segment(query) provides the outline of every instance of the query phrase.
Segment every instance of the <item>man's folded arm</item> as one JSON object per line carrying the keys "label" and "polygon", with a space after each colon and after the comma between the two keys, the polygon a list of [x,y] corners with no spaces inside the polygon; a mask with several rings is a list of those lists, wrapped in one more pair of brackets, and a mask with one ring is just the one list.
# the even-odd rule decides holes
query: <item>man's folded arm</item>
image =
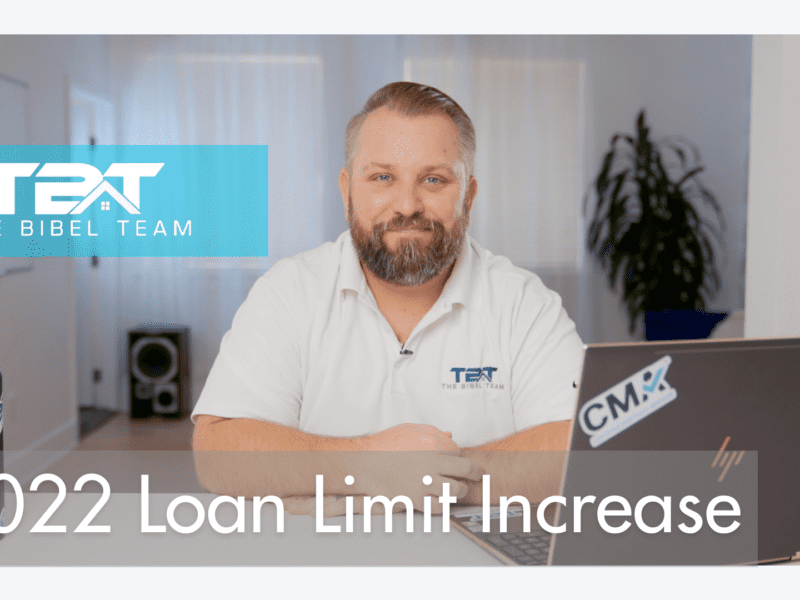
{"label": "man's folded arm", "polygon": [[[450,482],[453,495],[465,496],[469,485],[458,481],[477,481],[483,473],[473,462],[460,456],[450,434],[429,425],[404,424],[361,437],[339,438],[314,435],[272,422],[241,418],[231,419],[198,414],[193,443],[197,476],[202,486],[215,493],[247,497],[271,495],[282,497],[313,495],[316,490],[316,475],[324,475],[325,494],[348,495],[407,495],[421,505],[421,497],[429,493],[439,494],[443,483]],[[434,478],[429,490],[423,482],[425,474]],[[344,481],[347,475],[353,475],[355,483],[349,487]]]}
{"label": "man's folded arm", "polygon": [[363,450],[368,447],[365,438],[336,438],[313,435],[273,422],[241,418],[232,419],[198,414],[193,439],[193,445],[197,475],[202,486],[211,492],[246,497],[271,495],[284,496],[313,494],[316,474],[324,475],[326,491],[333,493],[346,493],[343,480],[349,467],[346,453],[338,452]]}
{"label": "man's folded arm", "polygon": [[[498,505],[500,496],[509,497],[519,495],[526,497],[533,504],[539,503],[546,497],[558,494],[570,437],[571,420],[546,423],[517,432],[507,437],[478,447],[462,449],[462,455],[479,465],[490,477],[491,504]],[[471,485],[469,493],[461,502],[469,504],[483,504],[482,482]]]}

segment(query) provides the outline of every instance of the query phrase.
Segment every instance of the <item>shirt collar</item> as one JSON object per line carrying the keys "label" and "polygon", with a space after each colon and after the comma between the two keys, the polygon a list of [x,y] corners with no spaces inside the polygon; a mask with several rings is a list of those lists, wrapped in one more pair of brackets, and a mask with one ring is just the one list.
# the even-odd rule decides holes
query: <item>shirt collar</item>
{"label": "shirt collar", "polygon": [[462,246],[451,273],[446,283],[439,300],[449,309],[455,304],[459,304],[468,309],[474,309],[480,307],[480,298],[475,292],[475,288],[479,275],[477,271],[479,256],[473,247],[475,243],[470,237],[465,235]]}
{"label": "shirt collar", "polygon": [[[478,295],[474,292],[478,276],[477,272],[479,257],[476,251],[475,243],[469,236],[465,236],[462,246],[451,273],[439,299],[448,309],[454,304],[460,304],[470,309],[478,308],[480,304]],[[351,235],[349,230],[341,235],[343,246],[338,289],[340,293],[345,290],[350,290],[360,295],[364,294],[368,289],[367,283],[354,247]]]}
{"label": "shirt collar", "polygon": [[359,294],[363,294],[367,286],[365,277],[361,268],[360,263],[355,250],[350,232],[346,231],[339,237],[343,244],[339,279],[338,286],[340,293],[345,290],[350,290]]}

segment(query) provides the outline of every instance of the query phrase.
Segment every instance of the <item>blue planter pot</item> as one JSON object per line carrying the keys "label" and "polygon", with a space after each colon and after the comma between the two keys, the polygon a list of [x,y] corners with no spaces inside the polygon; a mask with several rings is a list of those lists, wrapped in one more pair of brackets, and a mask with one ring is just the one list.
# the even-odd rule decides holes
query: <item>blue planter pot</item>
{"label": "blue planter pot", "polygon": [[729,314],[725,312],[707,312],[685,309],[666,309],[668,310],[649,311],[645,312],[645,339],[650,341],[704,339],[708,337],[715,326]]}

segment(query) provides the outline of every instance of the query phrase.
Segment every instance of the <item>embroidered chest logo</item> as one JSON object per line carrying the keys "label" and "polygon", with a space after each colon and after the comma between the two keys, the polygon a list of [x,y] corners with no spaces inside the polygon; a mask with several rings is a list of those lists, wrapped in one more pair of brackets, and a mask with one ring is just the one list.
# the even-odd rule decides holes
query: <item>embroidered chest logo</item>
{"label": "embroidered chest logo", "polygon": [[493,375],[499,368],[489,366],[487,367],[476,367],[472,368],[454,367],[449,370],[451,374],[448,381],[442,383],[442,389],[450,390],[461,389],[504,389],[504,384],[493,380]]}
{"label": "embroidered chest logo", "polygon": [[583,431],[588,436],[592,447],[597,447],[651,414],[666,404],[676,399],[678,394],[677,390],[666,381],[666,375],[672,361],[671,356],[666,356],[649,365],[590,400],[579,410],[578,421]]}

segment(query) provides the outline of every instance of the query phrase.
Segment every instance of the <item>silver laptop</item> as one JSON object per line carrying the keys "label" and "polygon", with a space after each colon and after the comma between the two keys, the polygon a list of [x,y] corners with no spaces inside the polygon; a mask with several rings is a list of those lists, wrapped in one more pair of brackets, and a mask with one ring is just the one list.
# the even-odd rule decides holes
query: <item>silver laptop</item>
{"label": "silver laptop", "polygon": [[[508,531],[500,533],[496,507],[490,533],[483,533],[480,507],[466,507],[453,512],[452,523],[506,564],[638,565],[655,564],[741,564],[783,561],[800,557],[800,519],[796,518],[800,499],[800,446],[794,442],[800,422],[800,393],[795,374],[800,372],[800,338],[774,339],[642,343],[587,346],[561,495],[566,500],[551,525],[564,526],[564,532],[553,535],[539,528],[531,510],[531,532],[524,532],[522,508],[514,504],[508,517]],[[630,515],[625,506],[611,499],[601,520],[599,503],[616,495],[628,500]],[[607,516],[613,507],[623,516]],[[733,497],[738,507],[724,500]]]}

